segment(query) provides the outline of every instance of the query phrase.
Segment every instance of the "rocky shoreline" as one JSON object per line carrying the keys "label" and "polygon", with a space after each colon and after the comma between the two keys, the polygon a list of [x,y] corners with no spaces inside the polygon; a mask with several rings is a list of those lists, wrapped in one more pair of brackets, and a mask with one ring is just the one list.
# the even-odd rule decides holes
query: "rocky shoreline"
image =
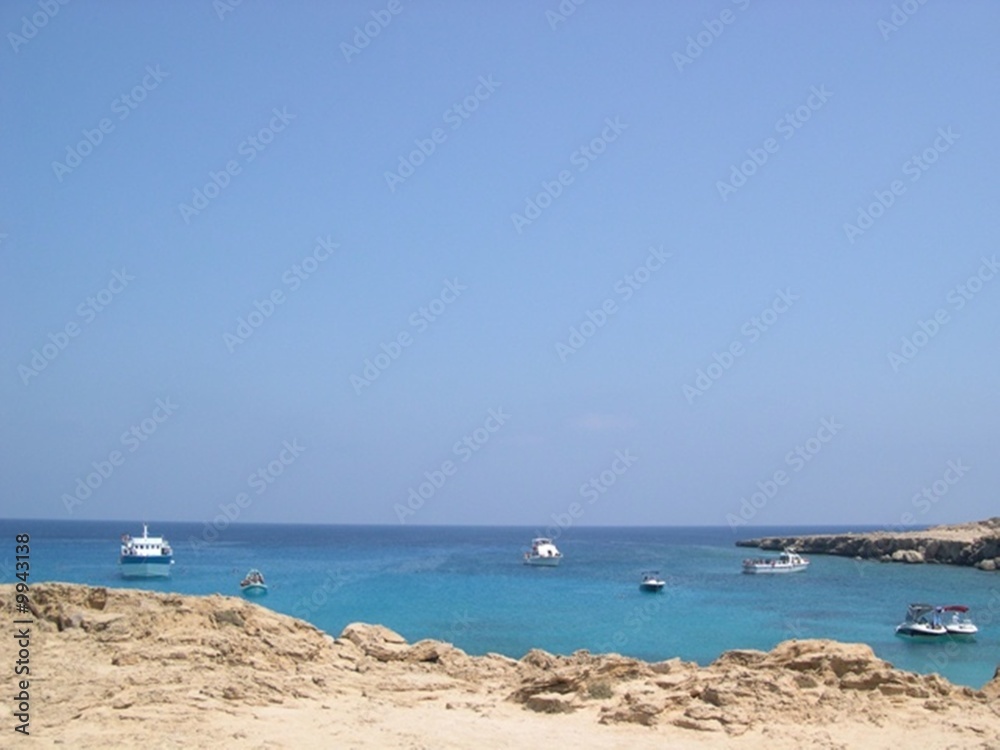
{"label": "rocky shoreline", "polygon": [[[379,625],[351,624],[335,638],[306,623],[235,597],[202,597],[53,583],[31,586],[31,734],[44,745],[89,749],[136,746],[155,740],[158,747],[321,748],[517,748],[540,745],[588,750],[610,747],[798,750],[802,746],[826,750],[895,748],[912,744],[958,748],[1000,747],[1000,676],[978,690],[953,685],[939,676],[905,672],[876,657],[869,646],[823,640],[785,641],[769,652],[739,650],[727,652],[706,668],[676,659],[650,663],[615,654],[558,656],[534,649],[519,660],[496,654],[472,657],[448,643],[426,639],[410,645],[398,634]],[[1,585],[0,610],[14,615],[14,586]]]}
{"label": "rocky shoreline", "polygon": [[1000,570],[1000,516],[988,520],[966,524],[937,526],[921,531],[892,532],[884,531],[861,533],[806,535],[783,537],[766,537],[736,541],[737,546],[758,548],[764,550],[779,550],[791,547],[802,553],[823,554],[878,560],[883,562],[930,563],[977,567],[982,570],[993,571]]}

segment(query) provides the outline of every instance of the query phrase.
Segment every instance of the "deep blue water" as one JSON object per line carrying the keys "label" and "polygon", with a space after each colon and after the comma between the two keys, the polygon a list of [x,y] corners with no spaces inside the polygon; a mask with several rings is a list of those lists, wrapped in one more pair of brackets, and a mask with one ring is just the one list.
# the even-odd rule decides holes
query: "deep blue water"
{"label": "deep blue water", "polygon": [[[525,567],[520,558],[536,531],[530,528],[278,525],[233,525],[205,543],[202,524],[150,523],[150,534],[167,536],[175,548],[176,563],[170,580],[123,580],[116,566],[120,533],[141,534],[141,524],[117,522],[0,521],[0,581],[13,582],[14,534],[31,534],[31,582],[61,581],[198,594],[239,594],[238,581],[250,566],[260,568],[268,578],[270,594],[256,601],[279,612],[300,616],[333,635],[353,620],[385,624],[410,639],[442,638],[475,655],[495,651],[517,658],[533,647],[566,654],[578,649],[611,650],[653,661],[675,656],[705,664],[732,648],[768,649],[788,638],[826,638],[870,644],[878,655],[907,670],[941,673],[956,683],[981,687],[1000,663],[1000,575],[948,566],[885,564],[814,555],[808,572],[783,576],[747,576],[740,573],[740,560],[756,551],[734,547],[736,536],[729,528],[570,528],[556,540],[565,558],[556,569]],[[968,604],[976,615],[981,634],[974,644],[911,643],[892,633],[910,601]],[[645,569],[658,569],[669,584],[662,594],[640,593],[637,583]],[[755,527],[746,536],[867,530],[863,527],[798,529]]]}

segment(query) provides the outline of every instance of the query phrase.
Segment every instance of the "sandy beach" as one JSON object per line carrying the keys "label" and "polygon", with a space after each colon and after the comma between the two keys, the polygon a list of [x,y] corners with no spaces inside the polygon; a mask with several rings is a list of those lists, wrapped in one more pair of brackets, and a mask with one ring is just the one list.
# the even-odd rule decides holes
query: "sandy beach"
{"label": "sandy beach", "polygon": [[[945,748],[1000,748],[1000,680],[994,679],[980,691],[952,685],[942,678],[904,672],[875,657],[869,646],[822,641],[787,641],[770,652],[729,651],[707,668],[675,659],[652,664],[616,655],[575,654],[564,658],[534,650],[519,660],[495,654],[474,658],[446,643],[428,640],[408,645],[400,635],[377,625],[352,624],[335,638],[306,623],[237,598],[183,596],[52,583],[31,588],[30,732],[35,746],[91,748],[126,747],[155,742],[157,747],[322,748],[522,748],[528,746],[591,748],[894,748],[911,745]],[[2,609],[13,621],[13,586],[0,586]],[[12,675],[6,693],[17,688]]]}

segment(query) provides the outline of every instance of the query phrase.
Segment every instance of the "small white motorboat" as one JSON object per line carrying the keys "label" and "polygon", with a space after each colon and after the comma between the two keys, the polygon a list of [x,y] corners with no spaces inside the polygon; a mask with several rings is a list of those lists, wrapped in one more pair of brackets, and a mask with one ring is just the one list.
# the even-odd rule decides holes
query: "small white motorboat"
{"label": "small white motorboat", "polygon": [[259,570],[255,569],[251,569],[240,583],[240,587],[243,594],[247,596],[259,596],[267,593],[268,589],[263,576]]}
{"label": "small white motorboat", "polygon": [[639,585],[640,590],[647,592],[661,592],[665,586],[666,582],[660,578],[658,571],[647,571],[642,574],[642,579]]}
{"label": "small white motorboat", "polygon": [[524,553],[524,563],[528,565],[553,567],[558,566],[563,556],[550,538],[537,538],[532,541],[532,547],[530,551]]}
{"label": "small white motorboat", "polygon": [[947,636],[947,630],[941,622],[941,608],[926,604],[917,603],[909,605],[905,620],[895,628],[895,632],[898,636],[921,639],[936,638]]}
{"label": "small white motorboat", "polygon": [[810,562],[791,549],[787,549],[780,553],[778,557],[772,558],[744,559],[742,565],[743,573],[754,574],[761,574],[784,573],[803,571],[809,566]]}
{"label": "small white motorboat", "polygon": [[978,628],[968,615],[969,607],[962,605],[937,606],[917,603],[909,605],[905,621],[897,626],[895,631],[897,635],[921,640],[947,637],[953,640],[973,640],[978,632]]}
{"label": "small white motorboat", "polygon": [[969,607],[962,605],[950,605],[941,608],[942,613],[950,613],[952,617],[942,617],[942,624],[945,628],[948,634],[954,638],[967,639],[974,639],[978,632],[978,628],[973,622],[970,616],[968,615]]}

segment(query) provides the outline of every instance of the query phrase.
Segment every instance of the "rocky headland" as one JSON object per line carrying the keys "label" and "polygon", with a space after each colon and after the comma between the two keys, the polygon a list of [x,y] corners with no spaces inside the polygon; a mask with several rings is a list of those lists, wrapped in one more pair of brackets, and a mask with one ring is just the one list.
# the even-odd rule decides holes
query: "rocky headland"
{"label": "rocky headland", "polygon": [[778,550],[793,547],[800,552],[844,556],[888,562],[921,563],[936,563],[977,567],[983,570],[994,571],[1000,569],[1000,516],[988,520],[956,525],[942,525],[919,531],[880,531],[860,533],[810,535],[786,537],[766,537],[736,541],[737,546],[760,548],[764,550]]}
{"label": "rocky headland", "polygon": [[[875,749],[920,746],[985,749],[1000,747],[1000,676],[979,690],[955,686],[939,676],[904,672],[877,658],[868,646],[823,640],[787,641],[770,651],[730,650],[706,668],[674,658],[653,664],[614,654],[557,656],[536,649],[517,660],[497,654],[473,657],[445,642],[425,640],[409,644],[399,634],[378,625],[351,624],[335,638],[306,623],[240,599],[218,596],[199,597],[53,583],[31,587],[30,730],[36,746],[90,748],[154,746],[170,748],[486,748],[560,747],[587,748],[770,748]],[[0,586],[0,609],[15,620],[13,586]],[[5,695],[14,696],[15,678],[9,672]]]}

